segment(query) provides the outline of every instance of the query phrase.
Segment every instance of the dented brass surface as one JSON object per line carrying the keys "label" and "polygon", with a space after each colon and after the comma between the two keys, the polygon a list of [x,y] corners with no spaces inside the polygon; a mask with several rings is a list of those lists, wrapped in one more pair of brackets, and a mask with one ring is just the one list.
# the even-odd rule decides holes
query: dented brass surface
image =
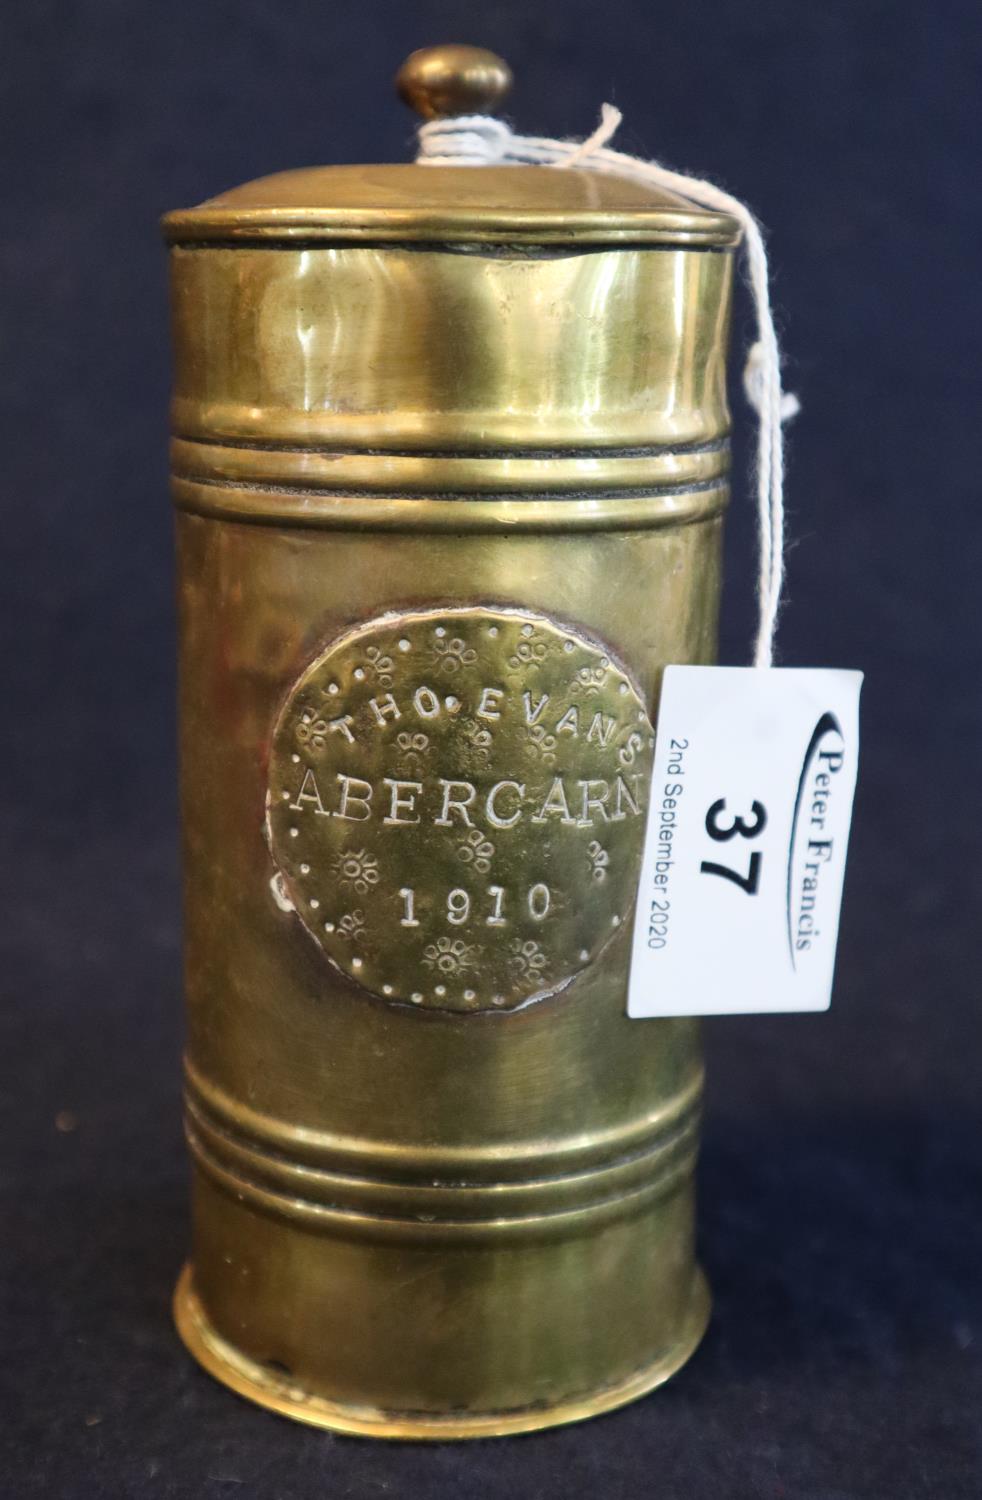
{"label": "dented brass surface", "polygon": [[174,496],[178,512],[182,785],[186,882],[187,1130],[195,1167],[193,1255],[174,1304],[182,1337],[204,1366],[242,1395],[314,1425],[389,1437],[485,1436],[576,1420],[650,1390],[688,1357],[705,1323],[708,1296],[694,1261],[692,1184],[702,1083],[698,1023],[688,1019],[630,1022],[624,1012],[629,936],[659,682],[666,663],[713,660],[728,457],[725,379],[733,227],[688,206],[581,184],[571,171],[403,168],[290,173],[169,218],[175,339]]}

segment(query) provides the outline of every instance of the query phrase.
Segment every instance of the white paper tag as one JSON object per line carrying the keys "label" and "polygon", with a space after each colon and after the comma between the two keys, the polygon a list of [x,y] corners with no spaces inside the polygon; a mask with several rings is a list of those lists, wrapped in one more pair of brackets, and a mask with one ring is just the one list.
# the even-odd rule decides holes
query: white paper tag
{"label": "white paper tag", "polygon": [[627,1009],[631,1017],[824,1010],[830,1001],[845,860],[858,761],[858,705],[862,674],[856,671],[672,666],[665,670],[659,710],[646,836],[635,921]]}

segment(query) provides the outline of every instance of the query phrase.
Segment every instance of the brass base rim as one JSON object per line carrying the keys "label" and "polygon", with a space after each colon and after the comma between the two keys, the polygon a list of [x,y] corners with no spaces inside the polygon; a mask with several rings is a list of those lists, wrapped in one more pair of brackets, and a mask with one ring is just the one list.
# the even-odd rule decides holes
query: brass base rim
{"label": "brass base rim", "polygon": [[545,1407],[450,1415],[384,1410],[333,1402],[281,1379],[234,1348],[213,1328],[194,1289],[191,1263],[184,1265],[174,1294],[173,1309],[177,1331],[190,1354],[215,1379],[248,1400],[298,1422],[351,1436],[410,1441],[449,1441],[519,1434],[577,1422],[608,1412],[642,1397],[664,1383],[687,1362],[701,1341],[709,1321],[712,1300],[704,1275],[697,1269],[691,1302],[680,1339],[668,1352],[622,1381]]}

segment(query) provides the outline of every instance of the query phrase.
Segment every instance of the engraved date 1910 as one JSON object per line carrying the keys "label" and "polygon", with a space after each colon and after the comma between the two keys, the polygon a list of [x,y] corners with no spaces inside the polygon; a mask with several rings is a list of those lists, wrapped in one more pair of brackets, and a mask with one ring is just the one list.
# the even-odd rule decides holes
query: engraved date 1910
{"label": "engraved date 1910", "polygon": [[[487,901],[481,909],[472,911],[474,904],[471,894],[460,886],[447,891],[445,906],[445,918],[453,926],[465,926],[473,919],[489,927],[505,927],[508,923],[505,888],[499,885],[489,885],[483,894]],[[548,917],[552,899],[549,887],[540,881],[529,887],[525,899],[528,915],[534,922],[542,922]],[[398,893],[402,903],[401,927],[419,927],[420,923],[416,913],[416,891],[410,887],[402,887]]]}

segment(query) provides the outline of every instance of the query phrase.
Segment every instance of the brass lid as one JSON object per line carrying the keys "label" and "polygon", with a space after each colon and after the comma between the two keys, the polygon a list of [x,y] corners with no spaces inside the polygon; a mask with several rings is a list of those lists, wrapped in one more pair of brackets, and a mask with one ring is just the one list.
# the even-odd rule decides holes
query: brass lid
{"label": "brass lid", "polygon": [[[533,166],[474,167],[391,164],[315,167],[279,173],[236,187],[194,208],[172,212],[162,222],[168,242],[362,241],[541,244],[625,242],[726,247],[738,243],[740,226],[728,215],[703,209],[670,192],[584,171]],[[396,79],[401,95],[427,117],[492,106],[506,90],[510,77],[506,64],[479,48],[430,48],[407,59]]]}
{"label": "brass lid", "polygon": [[315,167],[276,174],[235,188],[192,209],[171,212],[162,221],[168,242],[230,241],[404,241],[539,244],[562,242],[617,242],[731,246],[739,239],[739,226],[730,216],[701,209],[670,193],[644,189],[627,180],[544,167],[439,167],[407,165]]}

